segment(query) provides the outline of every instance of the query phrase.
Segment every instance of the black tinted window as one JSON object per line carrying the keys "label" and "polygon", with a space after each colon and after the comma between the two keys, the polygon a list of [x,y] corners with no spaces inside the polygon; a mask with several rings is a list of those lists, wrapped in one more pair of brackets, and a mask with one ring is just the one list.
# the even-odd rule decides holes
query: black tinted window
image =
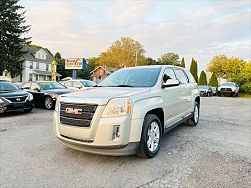
{"label": "black tinted window", "polygon": [[188,83],[187,77],[184,72],[183,70],[179,69],[175,69],[175,71],[177,78],[180,82],[181,84],[185,84]]}

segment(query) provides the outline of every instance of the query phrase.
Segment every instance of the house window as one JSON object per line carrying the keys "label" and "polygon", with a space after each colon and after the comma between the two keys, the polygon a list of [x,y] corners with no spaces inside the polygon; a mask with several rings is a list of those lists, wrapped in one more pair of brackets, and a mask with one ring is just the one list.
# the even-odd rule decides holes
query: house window
{"label": "house window", "polygon": [[49,69],[49,64],[46,64],[46,71],[50,70]]}
{"label": "house window", "polygon": [[30,62],[30,69],[33,69],[33,62]]}
{"label": "house window", "polygon": [[36,63],[36,69],[39,69],[39,63]]}
{"label": "house window", "polygon": [[39,78],[38,74],[37,76],[36,74],[36,80],[40,79]]}

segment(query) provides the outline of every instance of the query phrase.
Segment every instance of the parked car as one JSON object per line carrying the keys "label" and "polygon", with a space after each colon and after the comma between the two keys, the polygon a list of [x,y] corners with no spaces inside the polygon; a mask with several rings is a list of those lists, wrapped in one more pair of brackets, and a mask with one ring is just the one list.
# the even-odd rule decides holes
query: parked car
{"label": "parked car", "polygon": [[216,96],[217,94],[217,88],[212,86],[210,86],[212,91],[213,96]]}
{"label": "parked car", "polygon": [[227,94],[228,95],[234,96],[232,97],[238,96],[239,88],[239,87],[236,83],[232,82],[224,82],[226,83],[222,83],[218,88],[218,96],[225,95]]}
{"label": "parked car", "polygon": [[53,81],[31,81],[33,82],[28,82],[22,85],[20,89],[25,90],[33,94],[35,105],[36,106],[43,106],[47,109],[49,110],[54,108],[55,107],[55,103],[59,95],[75,91],[73,90],[67,89],[66,87],[57,82]]}
{"label": "parked car", "polygon": [[93,87],[97,85],[95,82],[88,80],[68,80],[70,81],[66,81],[62,84],[66,87],[71,89],[80,90],[78,89],[83,90],[87,88],[92,87]]}
{"label": "parked car", "polygon": [[15,111],[23,111],[28,112],[32,111],[33,105],[33,98],[32,94],[28,93],[29,92],[19,90],[15,85],[8,81],[1,81],[0,79],[0,113]]}
{"label": "parked car", "polygon": [[212,96],[213,94],[213,92],[210,86],[204,85],[199,85],[198,88],[200,92],[200,96]]}
{"label": "parked car", "polygon": [[54,113],[53,127],[56,137],[65,145],[74,149],[97,154],[121,156],[135,154],[148,158],[154,157],[159,151],[164,133],[183,122],[186,121],[188,125],[197,126],[199,119],[200,99],[198,87],[191,73],[181,67],[164,65],[145,66],[126,68],[121,69],[113,73],[105,79],[97,86],[84,91],[79,91],[60,96],[57,101]]}

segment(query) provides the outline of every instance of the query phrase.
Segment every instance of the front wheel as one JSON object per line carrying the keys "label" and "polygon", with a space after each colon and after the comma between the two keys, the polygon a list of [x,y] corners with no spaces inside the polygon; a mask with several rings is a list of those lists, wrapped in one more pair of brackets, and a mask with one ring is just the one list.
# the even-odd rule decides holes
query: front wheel
{"label": "front wheel", "polygon": [[194,110],[192,117],[187,120],[186,123],[188,126],[196,126],[198,124],[199,120],[199,105],[196,101],[195,103]]}
{"label": "front wheel", "polygon": [[53,104],[53,99],[49,96],[47,96],[44,101],[44,104],[46,109],[50,110],[54,107]]}
{"label": "front wheel", "polygon": [[162,132],[161,123],[159,119],[156,115],[152,114],[147,114],[144,120],[141,137],[140,147],[139,151],[137,155],[146,158],[152,158],[157,155],[158,151],[159,153],[160,146],[162,139]]}

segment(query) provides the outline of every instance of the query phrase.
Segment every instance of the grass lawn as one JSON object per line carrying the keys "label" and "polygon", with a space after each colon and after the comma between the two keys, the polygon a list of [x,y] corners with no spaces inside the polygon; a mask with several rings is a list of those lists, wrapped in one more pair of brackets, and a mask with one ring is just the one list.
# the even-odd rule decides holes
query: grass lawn
{"label": "grass lawn", "polygon": [[239,93],[238,96],[240,97],[247,98],[251,98],[251,94],[243,93]]}

